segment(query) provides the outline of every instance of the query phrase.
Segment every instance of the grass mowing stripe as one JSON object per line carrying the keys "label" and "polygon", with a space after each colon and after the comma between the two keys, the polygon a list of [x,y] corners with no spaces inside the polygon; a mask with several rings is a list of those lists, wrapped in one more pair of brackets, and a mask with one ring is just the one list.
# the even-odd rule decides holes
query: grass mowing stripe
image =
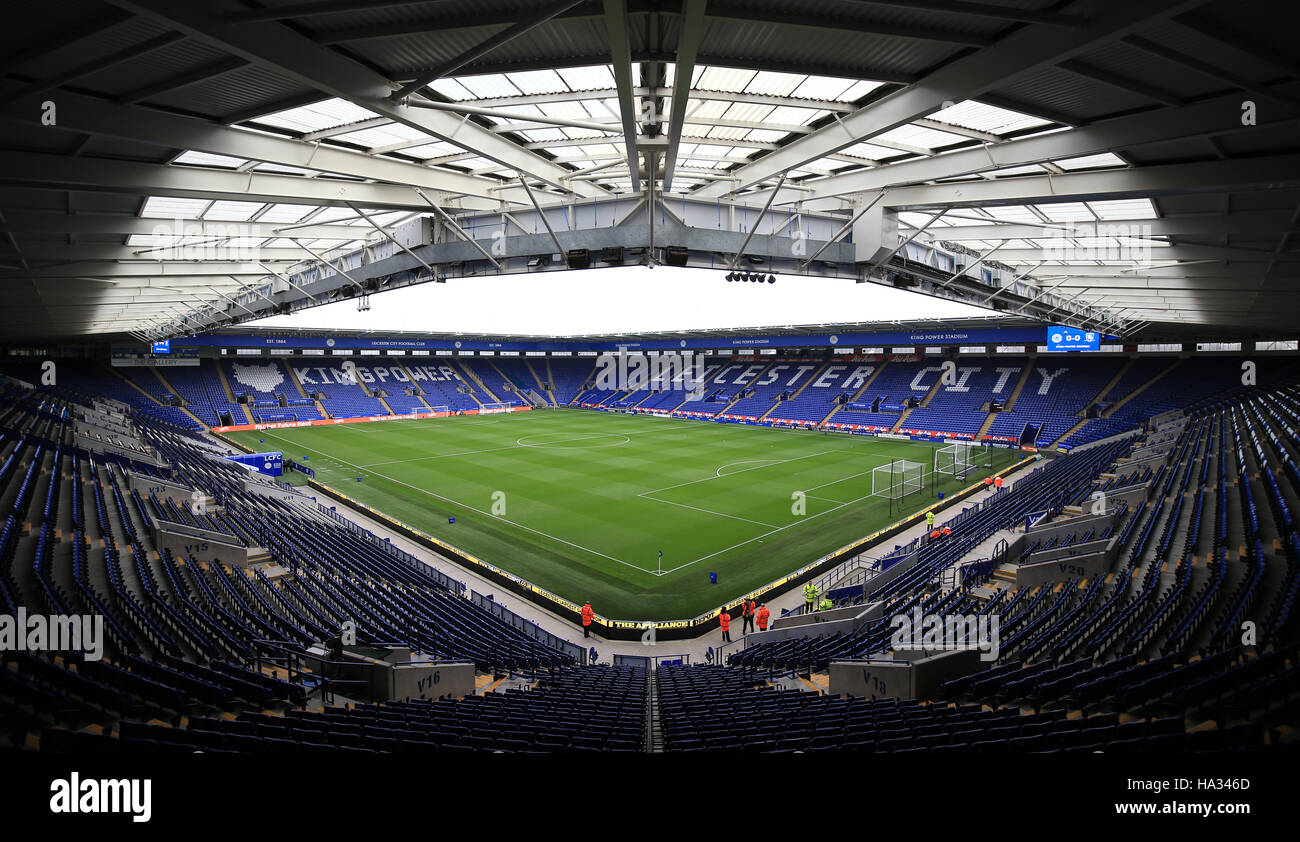
{"label": "grass mowing stripe", "polygon": [[[504,415],[297,428],[229,435],[252,448],[282,444],[287,459],[309,455],[321,481],[395,518],[567,598],[592,601],[602,615],[630,619],[665,619],[695,616],[929,504],[938,490],[949,494],[993,471],[974,473],[962,483],[947,475],[932,475],[924,491],[897,502],[872,497],[868,466],[902,458],[931,464],[937,444],[730,424],[670,423],[635,416],[562,408]],[[808,513],[800,518],[792,511],[791,492],[805,492]],[[1014,460],[1012,451],[994,451],[995,470]],[[491,515],[496,492],[502,492],[509,509]],[[675,575],[655,576],[661,550],[663,570],[678,569]],[[615,447],[591,446],[595,441],[629,439]],[[709,585],[704,560],[721,584]],[[339,431],[364,427],[364,436]]]}
{"label": "grass mowing stripe", "polygon": [[[418,487],[378,472],[373,473],[391,482],[407,487],[418,493],[433,497],[480,513],[495,518],[511,525],[590,553],[644,572],[651,572],[632,564],[597,551],[535,529],[483,511],[463,502],[452,499]],[[362,467],[338,458],[335,460],[354,468]],[[272,435],[273,439],[281,437]]]}

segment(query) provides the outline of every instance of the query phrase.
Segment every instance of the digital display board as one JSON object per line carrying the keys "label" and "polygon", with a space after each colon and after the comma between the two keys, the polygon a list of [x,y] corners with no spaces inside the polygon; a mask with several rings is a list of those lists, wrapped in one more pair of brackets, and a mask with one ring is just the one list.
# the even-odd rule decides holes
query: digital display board
{"label": "digital display board", "polygon": [[152,342],[152,353],[157,355],[160,354],[171,354],[170,339],[167,340],[158,341]]}
{"label": "digital display board", "polygon": [[1047,351],[1100,351],[1101,333],[1060,325],[1052,325],[1047,332]]}

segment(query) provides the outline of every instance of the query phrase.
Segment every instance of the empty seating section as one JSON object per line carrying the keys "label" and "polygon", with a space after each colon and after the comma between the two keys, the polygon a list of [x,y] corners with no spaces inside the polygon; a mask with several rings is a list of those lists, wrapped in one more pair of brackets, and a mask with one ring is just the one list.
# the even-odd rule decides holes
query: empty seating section
{"label": "empty seating section", "polygon": [[234,424],[247,423],[240,407],[227,398],[216,370],[217,361],[202,358],[199,366],[178,366],[168,367],[164,375],[176,394],[180,396],[188,410],[206,424],[216,426],[223,424],[222,415],[226,415]]}
{"label": "empty seating section", "polygon": [[[1007,402],[1020,377],[1025,365],[1023,359],[1000,360],[995,357],[985,358],[960,358],[955,361],[952,382],[940,385],[927,406],[914,408],[904,422],[901,428],[940,433],[948,437],[975,438],[988,416],[987,407],[991,401]],[[917,381],[918,385],[926,389],[942,375],[940,371],[927,371],[928,376]]]}
{"label": "empty seating section", "polygon": [[788,395],[798,390],[819,367],[819,363],[809,360],[790,360],[782,359],[773,361],[762,373],[753,376],[747,384],[747,394],[726,410],[726,416],[733,417],[757,419],[769,411],[779,408],[778,399],[783,395]]}
{"label": "empty seating section", "polygon": [[550,358],[534,363],[539,369],[538,374],[544,376],[543,372],[549,370],[555,398],[560,406],[572,404],[583,390],[583,386],[595,376],[595,360],[591,357],[578,357],[573,359],[559,358]]}
{"label": "empty seating section", "polygon": [[[401,367],[408,373],[411,380],[410,387],[421,392],[429,407],[444,407],[452,411],[478,409],[480,405],[473,396],[474,390],[458,371],[450,359],[435,357],[413,357],[403,362]],[[405,385],[399,382],[395,385],[399,390]]]}
{"label": "empty seating section", "polygon": [[428,407],[418,394],[407,394],[408,390],[414,390],[412,383],[412,376],[403,365],[401,360],[385,359],[378,361],[360,358],[354,358],[357,375],[375,396],[382,396],[383,400],[394,414],[407,414],[427,411]]}
{"label": "empty seating section", "polygon": [[248,359],[243,361],[235,358],[219,360],[230,387],[236,398],[243,396],[256,421],[312,420],[321,418],[314,401],[301,395],[292,381],[287,360],[269,359]]}
{"label": "empty seating section", "polygon": [[546,379],[544,369],[538,373],[534,367],[544,361],[543,359],[530,360],[522,357],[499,357],[491,361],[498,374],[498,378],[509,382],[513,387],[513,392],[502,398],[517,398],[522,405],[533,402],[522,396],[531,392],[537,395],[544,403],[549,404],[549,399],[543,387]]}
{"label": "empty seating section", "polygon": [[790,400],[781,402],[769,415],[769,419],[796,422],[817,423],[823,420],[834,407],[838,398],[843,395],[851,395],[862,388],[880,366],[880,363],[847,363],[832,360],[807,376],[803,389]]}
{"label": "empty seating section", "polygon": [[477,378],[489,393],[483,395],[475,383],[475,391],[483,403],[498,403],[512,406],[526,403],[514,394],[513,390],[507,389],[507,385],[513,385],[509,377],[503,374],[490,359],[462,357],[457,359],[456,363]]}
{"label": "empty seating section", "polygon": [[[249,712],[234,719],[197,716],[189,718],[183,728],[123,721],[119,740],[57,737],[53,749],[92,752],[121,749],[146,752],[279,752],[284,751],[422,753],[456,751],[487,751],[508,753],[601,752],[635,752],[643,749],[647,683],[643,668],[597,666],[547,671],[533,686],[460,699],[421,700],[349,707],[328,706],[319,711],[289,710],[282,715]],[[217,681],[228,681],[227,673],[217,673]]]}
{"label": "empty seating section", "polygon": [[[978,704],[925,704],[914,700],[837,698],[810,692],[778,691],[757,677],[722,667],[662,667],[658,679],[665,746],[668,751],[720,750],[773,753],[839,751],[895,753],[921,751],[1003,752],[1010,751],[1105,751],[1184,750],[1190,739],[1179,716],[1121,723],[1117,713],[1102,713],[1071,719],[1063,709],[1024,714],[1017,708],[988,709]],[[1263,737],[1258,728],[1217,736],[1221,748],[1258,745]]]}
{"label": "empty seating section", "polygon": [[1027,424],[1036,429],[1036,442],[1040,447],[1052,444],[1080,420],[1078,413],[1086,407],[1121,367],[1123,359],[1102,359],[1070,356],[1037,359],[1011,411],[998,413],[987,432],[992,436],[1018,441]]}
{"label": "empty seating section", "polygon": [[[302,701],[307,689],[280,681],[264,692],[268,677],[251,671],[257,640],[300,646],[332,636],[346,619],[356,623],[358,642],[403,644],[437,659],[471,661],[483,670],[540,671],[564,667],[573,660],[450,591],[438,573],[413,559],[396,556],[378,540],[332,521],[309,501],[291,502],[246,492],[243,471],[220,458],[220,450],[179,428],[137,415],[140,430],[172,466],[164,471],[172,480],[206,490],[217,504],[205,512],[129,488],[123,468],[147,474],[159,471],[124,457],[102,458],[76,448],[71,443],[71,406],[38,393],[5,390],[7,407],[0,419],[0,601],[10,614],[20,606],[49,615],[97,614],[104,617],[108,649],[106,661],[68,668],[61,657],[9,656],[0,672],[0,697],[14,703],[32,702],[69,727],[116,717],[163,718],[237,700],[259,705],[273,698]],[[272,579],[261,571],[247,572],[204,556],[153,549],[150,524],[165,521],[224,533],[230,542],[267,547],[272,559],[294,575]],[[609,689],[594,674],[576,676],[573,708],[601,719],[606,713],[587,711],[589,697]],[[629,730],[617,716],[601,747],[622,746]],[[629,705],[644,711],[644,676]],[[236,673],[218,680],[210,674],[224,665]],[[640,746],[639,718],[630,748]]]}
{"label": "empty seating section", "polygon": [[[304,358],[288,363],[307,394],[321,395],[320,402],[330,416],[334,418],[367,417],[382,417],[390,414],[379,399],[367,393],[367,389],[381,387],[371,368],[376,363],[361,357],[347,359],[357,367],[355,376],[342,364],[346,361],[338,356],[315,360]],[[366,382],[367,375],[375,382]]]}

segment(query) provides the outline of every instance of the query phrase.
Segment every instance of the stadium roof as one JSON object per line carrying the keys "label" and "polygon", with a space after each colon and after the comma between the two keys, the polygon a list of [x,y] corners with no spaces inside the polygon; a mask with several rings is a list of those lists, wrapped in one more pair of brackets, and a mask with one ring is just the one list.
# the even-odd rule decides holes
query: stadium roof
{"label": "stadium roof", "polygon": [[[848,334],[852,333],[945,332],[985,329],[1031,328],[1041,326],[1036,320],[995,315],[984,318],[948,318],[830,323],[795,325],[771,325],[739,329],[695,330],[587,334],[569,337],[589,342],[629,343],[689,337],[726,340],[735,337],[748,337],[756,335],[788,337],[791,341],[782,347],[797,347],[799,337],[823,335],[827,333]],[[223,328],[212,331],[210,335],[231,338],[231,347],[239,347],[241,339],[254,335],[260,340],[256,347],[267,347],[263,339],[271,337],[316,337],[320,336],[394,339],[459,340],[487,340],[506,343],[517,342],[554,341],[555,337],[547,335],[458,332],[454,333],[376,330],[354,330],[269,327],[260,327],[255,330],[235,328]],[[744,348],[731,348],[726,350],[743,353]]]}
{"label": "stadium roof", "polygon": [[1125,3],[931,0],[563,0],[559,2],[290,0],[256,3],[231,0],[52,0],[6,7],[0,177],[0,273],[7,296],[0,334],[27,339],[103,334],[159,335],[246,316],[306,295],[285,278],[339,255],[389,240],[387,232],[437,206],[449,214],[606,202],[653,188],[654,197],[827,213],[849,220],[866,201],[895,208],[904,235],[1006,268],[1065,315],[1083,303],[1124,334],[1157,336],[1195,329],[1241,336],[1295,334],[1300,274],[1299,63],[1294,55],[1287,0],[1131,0]]}

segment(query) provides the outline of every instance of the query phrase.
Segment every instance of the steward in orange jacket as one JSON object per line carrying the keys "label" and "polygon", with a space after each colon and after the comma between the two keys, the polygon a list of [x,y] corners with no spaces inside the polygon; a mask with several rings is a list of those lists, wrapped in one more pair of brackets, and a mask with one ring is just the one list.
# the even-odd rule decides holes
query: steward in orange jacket
{"label": "steward in orange jacket", "polygon": [[757,605],[753,599],[742,603],[742,616],[743,620],[742,633],[751,632],[754,630],[754,621]]}
{"label": "steward in orange jacket", "polygon": [[756,613],[757,622],[759,630],[766,631],[767,629],[770,616],[770,611],[765,604],[761,604]]}
{"label": "steward in orange jacket", "polygon": [[720,627],[722,634],[723,642],[731,642],[730,632],[729,631],[731,616],[725,608],[719,617]]}
{"label": "steward in orange jacket", "polygon": [[590,628],[594,615],[594,611],[588,601],[581,609],[581,620],[584,630],[584,638],[590,637]]}

